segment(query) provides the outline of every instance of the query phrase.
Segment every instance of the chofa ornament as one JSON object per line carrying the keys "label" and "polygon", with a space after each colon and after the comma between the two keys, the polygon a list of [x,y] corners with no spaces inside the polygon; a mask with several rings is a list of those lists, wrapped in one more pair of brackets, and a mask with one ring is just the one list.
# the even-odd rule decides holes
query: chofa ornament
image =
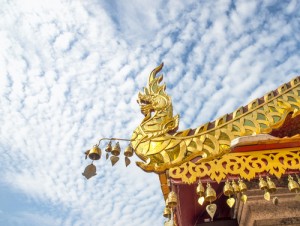
{"label": "chofa ornament", "polygon": [[211,148],[203,143],[205,139],[215,142],[217,142],[217,138],[210,135],[201,136],[190,129],[176,133],[179,123],[179,115],[173,116],[172,98],[165,93],[166,85],[159,85],[163,78],[162,74],[156,78],[157,73],[162,69],[163,64],[161,64],[151,72],[149,77],[148,86],[144,88],[144,93],[139,93],[138,100],[141,110],[145,117],[141,123],[133,133],[131,140],[131,144],[136,154],[145,162],[137,162],[137,165],[146,171],[164,172],[166,170],[172,167],[177,166],[198,156],[202,156],[204,158],[222,155],[229,150],[230,141],[229,139],[215,146],[215,148]]}
{"label": "chofa ornament", "polygon": [[160,173],[173,168],[186,164],[197,157],[196,165],[220,158],[230,151],[230,145],[231,141],[238,137],[256,134],[264,134],[269,133],[278,128],[283,124],[288,114],[291,113],[293,117],[300,114],[296,109],[300,107],[300,99],[296,92],[300,82],[299,77],[292,80],[289,86],[285,85],[267,94],[262,98],[254,100],[246,106],[238,109],[232,113],[223,116],[212,122],[209,122],[194,129],[188,129],[177,132],[179,121],[179,115],[173,115],[173,109],[171,97],[165,92],[166,84],[160,84],[163,79],[162,75],[156,76],[161,70],[164,64],[161,64],[150,73],[147,87],[144,88],[144,92],[138,94],[138,102],[144,118],[140,124],[133,133],[131,139],[131,145],[138,156],[144,162],[137,162],[137,165],[145,171]]}

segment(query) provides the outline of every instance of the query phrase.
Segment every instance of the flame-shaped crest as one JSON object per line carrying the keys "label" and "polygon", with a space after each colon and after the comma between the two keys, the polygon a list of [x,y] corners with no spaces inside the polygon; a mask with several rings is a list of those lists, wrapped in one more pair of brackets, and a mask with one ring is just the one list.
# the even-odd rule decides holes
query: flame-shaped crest
{"label": "flame-shaped crest", "polygon": [[148,85],[147,89],[145,86],[144,91],[144,92],[146,95],[155,94],[166,95],[165,91],[166,87],[166,86],[164,83],[161,87],[159,84],[162,80],[163,79],[163,75],[158,75],[160,76],[156,77],[157,73],[160,72],[163,67],[164,64],[162,63],[152,71],[149,77]]}

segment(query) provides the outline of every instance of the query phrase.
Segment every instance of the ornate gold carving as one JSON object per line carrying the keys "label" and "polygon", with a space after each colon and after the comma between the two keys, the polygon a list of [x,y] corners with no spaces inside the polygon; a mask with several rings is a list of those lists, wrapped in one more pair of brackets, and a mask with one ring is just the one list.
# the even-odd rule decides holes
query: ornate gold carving
{"label": "ornate gold carving", "polygon": [[237,176],[249,180],[262,173],[266,172],[279,178],[284,174],[286,170],[298,170],[300,167],[300,147],[297,148],[272,150],[238,153],[230,153],[224,156],[220,159],[213,160],[209,162],[202,163],[197,165],[192,162],[187,162],[178,167],[176,167],[169,169],[169,176],[174,179],[180,179],[182,182],[190,184],[196,182],[198,178],[210,177],[213,180],[219,182],[226,179],[227,175]]}
{"label": "ornate gold carving", "polygon": [[292,118],[300,114],[300,90],[299,86],[300,82],[300,77],[294,79],[289,83],[283,85],[276,90],[265,95],[264,98],[254,100],[245,107],[241,107],[231,114],[221,117],[213,122],[207,123],[195,129],[189,129],[175,133],[179,123],[179,115],[173,116],[172,103],[171,99],[165,92],[166,85],[159,85],[163,78],[162,74],[156,78],[156,74],[162,69],[163,63],[151,72],[149,79],[148,86],[144,89],[144,93],[139,93],[138,102],[145,117],[142,122],[133,133],[131,140],[131,144],[137,155],[145,162],[137,162],[137,165],[146,171],[153,171],[159,173],[163,172],[170,168],[178,166],[185,162],[198,158],[197,164],[218,158],[229,152],[231,140],[242,136],[265,133],[269,133],[274,129],[279,128],[284,122],[288,114],[293,113]]}

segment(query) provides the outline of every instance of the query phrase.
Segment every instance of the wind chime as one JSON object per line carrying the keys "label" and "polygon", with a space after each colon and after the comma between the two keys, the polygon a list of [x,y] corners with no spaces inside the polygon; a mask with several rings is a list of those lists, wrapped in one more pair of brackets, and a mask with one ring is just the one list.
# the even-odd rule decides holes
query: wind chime
{"label": "wind chime", "polygon": [[[216,201],[217,197],[215,190],[214,190],[209,182],[207,182],[206,186],[206,190],[201,182],[200,179],[196,189],[197,196],[198,195],[199,196],[198,201],[199,205],[203,206],[204,202],[206,202],[210,204],[206,206],[206,210],[212,220],[217,210],[217,205],[211,202]],[[223,188],[223,194],[228,197],[227,202],[226,200],[227,205],[231,208],[234,206],[236,199],[237,195],[241,193],[241,200],[246,203],[247,197],[245,193],[247,191],[247,187],[245,183],[240,179],[239,178],[238,185],[234,180],[230,183],[227,179]]]}
{"label": "wind chime", "polygon": [[171,191],[168,195],[167,199],[166,200],[166,205],[163,214],[164,218],[165,217],[169,219],[164,223],[164,226],[174,226],[174,214],[173,216],[174,211],[173,211],[177,204],[177,202],[178,202],[176,193],[173,191]]}
{"label": "wind chime", "polygon": [[[246,194],[247,190],[247,186],[240,177],[237,181],[233,180],[230,182],[229,180],[225,181],[223,189],[223,193],[227,198],[226,202],[229,207],[232,208],[236,202],[237,199],[241,200],[245,204],[247,200],[247,196]],[[208,181],[206,184],[206,190],[200,179],[196,188],[196,193],[198,196],[198,202],[201,206],[205,203],[209,203],[206,207],[207,212],[213,221],[217,208],[217,204],[213,203],[217,198],[216,192]],[[173,226],[173,210],[177,203],[177,197],[174,191],[171,191],[168,196],[166,200],[166,206],[164,210],[163,216],[169,219],[165,222],[165,226]],[[265,192],[263,196],[265,200],[270,201],[272,195],[277,191],[276,185],[268,175],[265,179],[260,176],[258,185],[261,190]],[[298,182],[294,180],[293,176],[288,175],[288,187],[289,191],[295,193],[300,200],[300,179],[298,175],[296,175]],[[279,201],[276,196],[272,198],[274,205],[278,205]]]}
{"label": "wind chime", "polygon": [[[108,138],[104,138],[100,140],[99,139],[99,143],[95,145],[89,150],[88,149],[85,153],[85,158],[86,160],[88,156],[92,161],[93,162],[91,164],[87,166],[82,174],[84,176],[85,176],[87,180],[96,175],[96,167],[93,163],[96,159],[97,160],[101,159],[102,152],[99,146],[100,146],[100,142],[103,140],[109,140],[109,142],[106,146],[105,150],[106,154],[106,160],[110,158],[110,160],[113,167],[117,162],[118,162],[120,158],[119,156],[121,152],[121,148],[119,142],[120,141],[129,141],[131,140],[117,138],[113,138],[107,139]],[[130,144],[129,144],[125,150],[124,153],[125,159],[125,163],[126,167],[131,163],[130,159],[133,155],[134,151]],[[116,145],[112,146],[112,141],[115,141],[113,140],[119,140],[114,144]]]}

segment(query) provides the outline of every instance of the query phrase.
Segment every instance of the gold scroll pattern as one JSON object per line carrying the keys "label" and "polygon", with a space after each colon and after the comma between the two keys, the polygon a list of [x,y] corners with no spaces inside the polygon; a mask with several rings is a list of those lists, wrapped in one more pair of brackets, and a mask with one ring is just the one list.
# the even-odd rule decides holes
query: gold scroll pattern
{"label": "gold scroll pattern", "polygon": [[[193,159],[197,158],[196,165],[205,162],[211,161],[221,157],[230,151],[230,144],[233,139],[243,136],[269,133],[274,129],[280,128],[289,114],[295,117],[300,114],[300,77],[295,78],[288,83],[281,86],[276,90],[268,93],[262,98],[254,100],[246,106],[239,108],[231,114],[227,114],[212,122],[207,123],[195,129],[189,129],[175,133],[173,133],[179,122],[179,116],[173,116],[171,98],[164,92],[165,86],[158,86],[163,76],[155,77],[155,73],[163,67],[161,65],[150,77],[149,84],[144,93],[139,95],[139,102],[141,106],[141,110],[145,114],[145,118],[132,135],[131,144],[137,155],[145,162],[137,162],[137,165],[147,172],[151,172],[162,173],[169,169],[180,165]],[[154,114],[149,113],[153,110]]]}
{"label": "gold scroll pattern", "polygon": [[[300,100],[299,77],[291,81],[291,88],[287,88],[287,83],[277,89],[278,95],[275,96],[273,91],[264,96],[264,103],[260,104],[258,98],[247,105],[247,112],[243,106],[232,113],[232,119],[228,121],[226,115],[216,120],[214,123],[215,128],[208,130],[207,128],[209,123],[196,129],[193,137],[200,140],[201,145],[196,145],[195,149],[209,152],[210,153],[219,153],[221,149],[225,150],[229,148],[231,140],[243,136],[265,133],[269,133],[274,129],[280,128],[289,113],[293,113],[292,118],[300,114]],[[194,140],[196,144],[198,142]]]}
{"label": "gold scroll pattern", "polygon": [[266,150],[261,152],[255,151],[257,152],[232,153],[225,155],[220,159],[218,159],[208,162],[202,163],[197,165],[192,162],[187,162],[178,167],[171,168],[169,171],[169,176],[174,179],[180,179],[184,183],[191,184],[197,181],[197,178],[203,178],[208,177],[218,183],[226,179],[228,175],[239,177],[249,180],[262,173],[266,172],[279,178],[288,170],[300,170],[300,147],[287,150]]}

